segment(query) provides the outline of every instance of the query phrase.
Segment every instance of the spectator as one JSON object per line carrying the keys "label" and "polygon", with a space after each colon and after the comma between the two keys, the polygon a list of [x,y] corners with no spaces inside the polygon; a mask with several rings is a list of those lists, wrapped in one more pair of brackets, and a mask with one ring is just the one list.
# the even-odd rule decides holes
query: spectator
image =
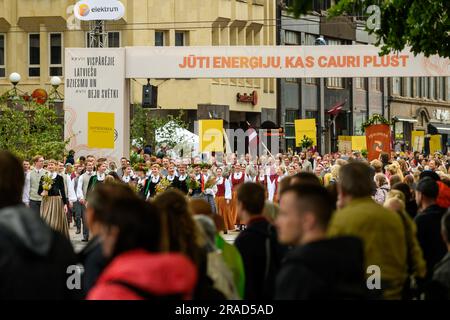
{"label": "spectator", "polygon": [[364,273],[364,255],[362,242],[358,238],[346,237],[326,239],[326,230],[333,211],[332,199],[325,188],[315,185],[301,184],[286,189],[282,194],[280,205],[280,213],[276,221],[277,228],[280,242],[294,247],[286,256],[277,277],[275,293],[275,298],[286,300],[362,298],[366,296]]}
{"label": "spectator", "polygon": [[[88,300],[146,300],[171,299],[175,300],[191,298],[196,283],[197,277],[195,265],[187,258],[181,254],[169,253],[160,253],[160,219],[153,205],[138,198],[116,200],[111,210],[105,216],[99,216],[99,222],[102,226],[100,235],[102,240],[103,254],[111,260],[93,288],[88,295]],[[106,185],[100,185],[94,191],[106,187]]]}
{"label": "spectator", "polygon": [[435,203],[438,196],[439,190],[437,183],[431,177],[426,177],[420,180],[416,188],[416,201],[419,208],[419,214],[415,217],[418,233],[417,233],[419,242],[423,251],[427,266],[427,279],[430,279],[432,275],[434,266],[443,258],[447,251],[445,244],[440,234],[441,228],[441,221],[446,209],[440,207]]}
{"label": "spectator", "polygon": [[396,184],[402,182],[402,180],[400,176],[396,174],[392,175],[389,179],[389,186],[391,186],[391,187]]}
{"label": "spectator", "polygon": [[249,300],[254,300],[269,299],[273,298],[275,275],[278,270],[283,254],[282,249],[278,243],[275,229],[262,214],[265,202],[265,195],[263,186],[253,183],[245,183],[240,186],[237,193],[237,210],[241,220],[247,225],[246,229],[240,233],[235,242],[235,244],[243,258],[246,280],[244,299]]}
{"label": "spectator", "polygon": [[417,214],[418,209],[417,204],[414,198],[410,188],[406,183],[398,183],[392,186],[392,190],[398,190],[402,192],[405,197],[405,207],[406,211],[410,217],[414,219],[414,218]]}
{"label": "spectator", "polygon": [[437,297],[443,299],[450,299],[450,209],[443,217],[441,224],[441,232],[442,236],[447,248],[447,252],[443,259],[438,263],[436,264],[433,275],[433,282],[437,284],[440,288],[439,293]]}
{"label": "spectator", "polygon": [[375,192],[374,198],[377,203],[382,205],[385,202],[387,194],[390,190],[389,185],[386,178],[384,174],[380,173],[379,173],[375,175],[376,193]]}
{"label": "spectator", "polygon": [[168,252],[181,253],[188,257],[196,265],[198,272],[198,282],[194,294],[194,299],[204,300],[205,299],[225,299],[224,295],[213,287],[214,283],[207,275],[207,252],[205,246],[205,240],[200,231],[191,214],[186,197],[181,191],[175,189],[171,189],[156,196],[154,202],[158,209],[162,225],[162,234],[161,247],[164,252]]}
{"label": "spectator", "polygon": [[366,267],[373,265],[379,266],[382,271],[381,276],[381,285],[385,299],[400,299],[402,295],[402,289],[407,277],[406,270],[406,247],[405,234],[401,218],[373,201],[371,197],[373,193],[372,174],[370,167],[362,162],[354,162],[342,167],[340,173],[340,180],[338,184],[338,206],[339,210],[335,213],[330,223],[329,230],[329,236],[342,236],[346,235],[359,237],[363,241]]}
{"label": "spectator", "polygon": [[69,240],[59,233],[53,230],[30,209],[24,206],[22,202],[22,193],[24,185],[24,176],[21,162],[8,151],[0,151],[0,285],[0,299],[17,300],[53,300],[77,298],[77,290],[68,290],[67,283],[68,278],[67,267],[76,265],[77,261],[74,251]]}
{"label": "spectator", "polygon": [[[233,274],[234,281],[240,298],[243,298],[245,285],[245,276],[242,258],[236,247],[226,242],[220,234],[216,231],[215,240],[215,245],[220,251],[225,262]],[[210,218],[214,221],[217,230],[223,230],[224,223],[223,221],[223,217],[213,214],[211,210],[211,206],[205,201],[201,199],[191,199],[189,202],[189,206],[193,214],[204,215]]]}

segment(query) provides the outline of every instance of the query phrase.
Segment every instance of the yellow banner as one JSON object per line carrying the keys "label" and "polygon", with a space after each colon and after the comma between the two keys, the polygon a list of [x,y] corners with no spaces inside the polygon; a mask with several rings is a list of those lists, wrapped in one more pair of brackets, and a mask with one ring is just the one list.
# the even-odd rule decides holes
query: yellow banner
{"label": "yellow banner", "polygon": [[338,136],[338,151],[342,153],[352,152],[352,147],[351,136]]}
{"label": "yellow banner", "polygon": [[366,136],[353,136],[351,137],[352,143],[352,151],[358,151],[367,150],[366,140]]}
{"label": "yellow banner", "polygon": [[295,128],[296,146],[299,147],[302,139],[304,138],[304,136],[308,137],[313,140],[313,146],[317,145],[316,121],[315,119],[314,119],[299,119],[295,120]]}
{"label": "yellow banner", "polygon": [[432,135],[430,138],[430,143],[429,141],[430,147],[430,154],[434,154],[436,152],[442,152],[442,147],[441,143],[442,139],[440,138],[443,136],[439,135]]}
{"label": "yellow banner", "polygon": [[110,149],[114,149],[115,135],[114,136],[115,124],[115,113],[89,112],[88,115],[88,148]]}
{"label": "yellow banner", "polygon": [[199,152],[224,152],[223,143],[223,120],[199,120]]}
{"label": "yellow banner", "polygon": [[417,151],[421,153],[423,152],[424,140],[425,132],[423,131],[412,131],[411,134],[411,143],[412,149],[414,152]]}

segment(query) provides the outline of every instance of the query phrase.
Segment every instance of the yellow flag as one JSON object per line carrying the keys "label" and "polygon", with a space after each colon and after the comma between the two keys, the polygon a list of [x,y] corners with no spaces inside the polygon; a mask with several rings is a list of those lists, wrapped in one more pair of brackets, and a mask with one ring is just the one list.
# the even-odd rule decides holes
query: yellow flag
{"label": "yellow flag", "polygon": [[223,120],[199,120],[199,152],[223,152],[224,148],[223,147]]}
{"label": "yellow flag", "polygon": [[115,137],[114,133],[115,129],[115,113],[89,112],[88,115],[88,148],[110,149],[114,149],[114,143]]}
{"label": "yellow flag", "polygon": [[424,140],[425,132],[423,131],[412,131],[411,134],[411,143],[412,149],[414,152],[417,151],[421,153],[423,152]]}
{"label": "yellow flag", "polygon": [[354,151],[358,151],[367,150],[366,141],[366,136],[353,136],[351,137],[352,141],[352,150]]}
{"label": "yellow flag", "polygon": [[434,154],[436,152],[442,152],[441,137],[441,135],[432,135],[430,138],[430,143],[429,141],[430,147],[430,154]]}
{"label": "yellow flag", "polygon": [[313,140],[313,146],[317,146],[316,120],[314,119],[299,119],[295,120],[295,128],[296,146],[300,146],[301,140],[302,140],[304,136],[306,136]]}

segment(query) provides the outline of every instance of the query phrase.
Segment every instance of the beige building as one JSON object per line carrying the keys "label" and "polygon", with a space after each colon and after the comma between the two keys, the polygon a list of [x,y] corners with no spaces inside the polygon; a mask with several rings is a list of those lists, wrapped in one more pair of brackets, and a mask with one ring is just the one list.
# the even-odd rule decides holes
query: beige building
{"label": "beige building", "polygon": [[[274,45],[276,40],[276,29],[275,24],[276,0],[121,0],[126,8],[126,15],[118,22],[107,22],[108,47],[143,46],[200,46],[223,45]],[[0,0],[0,95],[12,87],[7,77],[13,72],[18,72],[22,79],[18,86],[20,90],[30,93],[37,88],[43,88],[50,92],[50,76],[60,76],[64,81],[64,47],[89,47],[89,24],[75,19],[73,12],[74,0]],[[152,79],[151,84],[158,86],[158,97],[159,113],[165,114],[185,109],[189,121],[199,118],[223,118],[230,127],[243,127],[246,120],[257,126],[267,120],[276,121],[276,79],[212,79],[160,80]],[[142,85],[146,84],[147,79],[133,79],[131,97],[133,103],[140,103],[142,99]],[[250,94],[257,91],[258,101],[256,105],[237,101],[237,94]]]}

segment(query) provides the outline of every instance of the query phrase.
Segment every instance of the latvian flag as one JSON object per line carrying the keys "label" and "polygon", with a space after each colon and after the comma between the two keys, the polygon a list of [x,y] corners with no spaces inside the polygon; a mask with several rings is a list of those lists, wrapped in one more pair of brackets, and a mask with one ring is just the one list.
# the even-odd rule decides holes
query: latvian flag
{"label": "latvian flag", "polygon": [[252,155],[256,156],[258,151],[258,144],[259,142],[258,135],[257,131],[253,128],[249,122],[247,122],[248,126],[248,151],[250,155]]}

